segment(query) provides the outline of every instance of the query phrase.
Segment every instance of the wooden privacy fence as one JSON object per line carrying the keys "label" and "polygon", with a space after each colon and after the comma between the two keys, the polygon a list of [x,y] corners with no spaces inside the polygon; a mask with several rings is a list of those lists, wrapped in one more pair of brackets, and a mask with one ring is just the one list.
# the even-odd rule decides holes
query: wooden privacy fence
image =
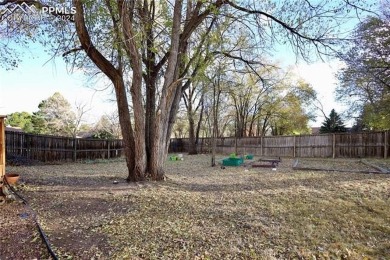
{"label": "wooden privacy fence", "polygon": [[123,147],[122,140],[106,140],[86,139],[63,137],[40,135],[35,135],[18,132],[6,131],[6,155],[20,156],[29,159],[42,161],[46,162],[51,161],[74,161],[82,159],[106,159],[120,157],[122,156]]}
{"label": "wooden privacy fence", "polygon": [[[389,154],[390,139],[389,131],[384,131],[380,132],[345,133],[329,134],[304,135],[288,136],[276,136],[254,137],[237,138],[233,137],[221,138],[216,138],[216,153],[229,154],[235,152],[236,146],[238,154],[252,154],[260,156],[306,157],[330,157],[334,158],[345,157],[349,158],[370,157],[388,158]],[[171,139],[169,149],[169,151],[175,153],[188,151],[189,143],[189,138],[184,138],[180,139]],[[200,138],[196,148],[201,153],[207,153],[211,151],[211,138]]]}

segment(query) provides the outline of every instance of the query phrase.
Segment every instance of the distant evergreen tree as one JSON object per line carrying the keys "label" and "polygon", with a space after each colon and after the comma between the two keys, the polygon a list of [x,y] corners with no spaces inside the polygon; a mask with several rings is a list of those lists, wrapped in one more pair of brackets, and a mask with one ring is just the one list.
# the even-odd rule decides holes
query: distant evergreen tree
{"label": "distant evergreen tree", "polygon": [[333,108],[330,113],[328,118],[326,118],[322,125],[320,129],[320,133],[331,133],[342,132],[346,132],[347,130],[341,118]]}

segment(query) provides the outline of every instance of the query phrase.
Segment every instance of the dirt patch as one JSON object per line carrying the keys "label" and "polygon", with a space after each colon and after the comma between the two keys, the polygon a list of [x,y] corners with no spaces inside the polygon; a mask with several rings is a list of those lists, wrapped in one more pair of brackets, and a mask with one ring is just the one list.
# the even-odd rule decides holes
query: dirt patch
{"label": "dirt patch", "polygon": [[[378,174],[296,171],[291,170],[294,160],[283,158],[277,169],[240,167],[210,167],[210,157],[206,155],[185,156],[184,161],[168,161],[166,167],[168,180],[164,182],[153,182],[130,184],[125,183],[126,170],[124,161],[102,161],[94,163],[80,163],[60,165],[38,165],[27,167],[8,167],[7,170],[20,174],[24,185],[19,185],[19,191],[30,203],[39,216],[39,220],[48,236],[54,250],[61,259],[243,259],[302,258],[386,259],[390,252],[390,175]],[[7,243],[19,243],[20,237],[29,237],[27,248],[17,252],[21,257],[14,257],[7,244],[1,243],[0,259],[25,259],[23,257],[43,259],[49,257],[39,239],[34,239],[35,229],[33,225],[22,225],[24,220],[17,215],[24,212],[23,205],[12,203],[1,207],[0,216],[9,219],[2,223],[2,232],[6,232]],[[346,160],[335,162],[328,160],[305,160],[306,165],[337,167],[360,170],[365,166],[355,164],[356,160]],[[26,247],[26,241],[20,247]]]}
{"label": "dirt patch", "polygon": [[0,213],[1,217],[0,222],[0,260],[11,259],[49,259],[49,255],[41,239],[34,220],[34,215],[32,211],[27,208],[22,204],[18,202],[11,202],[4,205],[0,206]]}

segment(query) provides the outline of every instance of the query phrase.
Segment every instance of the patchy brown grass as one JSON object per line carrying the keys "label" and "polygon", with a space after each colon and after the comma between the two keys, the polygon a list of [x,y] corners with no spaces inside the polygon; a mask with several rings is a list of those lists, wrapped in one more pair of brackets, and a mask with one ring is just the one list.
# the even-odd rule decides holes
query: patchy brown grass
{"label": "patchy brown grass", "polygon": [[[276,171],[269,168],[209,167],[209,155],[185,156],[185,161],[168,161],[166,168],[168,180],[164,182],[154,182],[127,184],[124,180],[126,176],[125,162],[119,161],[24,167],[10,167],[6,170],[20,173],[25,184],[19,186],[20,191],[35,209],[55,251],[62,259],[260,259],[284,259],[288,258],[313,259],[387,259],[390,253],[390,175],[328,172],[292,171],[293,160],[284,159]],[[301,164],[360,170],[368,166],[355,164],[356,160],[305,160]],[[372,162],[388,165],[388,161],[372,160]],[[8,259],[4,252],[0,251],[0,258]],[[4,206],[11,207],[13,203]]]}

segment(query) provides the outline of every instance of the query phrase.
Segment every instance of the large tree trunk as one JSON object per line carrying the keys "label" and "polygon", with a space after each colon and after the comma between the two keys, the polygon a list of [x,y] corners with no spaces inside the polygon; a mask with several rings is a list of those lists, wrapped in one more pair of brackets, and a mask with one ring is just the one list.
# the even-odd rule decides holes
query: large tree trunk
{"label": "large tree trunk", "polygon": [[[93,62],[110,80],[114,87],[117,100],[119,118],[124,142],[127,165],[129,170],[128,181],[161,180],[165,178],[163,169],[168,149],[168,144],[183,90],[181,70],[186,66],[184,59],[188,41],[192,33],[210,13],[212,9],[202,10],[202,4],[199,0],[194,5],[191,0],[187,2],[187,16],[183,28],[182,17],[183,1],[179,0],[174,1],[172,28],[169,51],[156,63],[155,44],[151,24],[154,20],[155,5],[153,1],[117,1],[114,9],[114,2],[109,1],[105,2],[109,10],[115,30],[116,43],[120,44],[120,50],[117,51],[118,59],[112,63],[101,53],[94,46],[88,33],[84,18],[83,4],[81,0],[72,0],[76,8],[75,21],[76,29],[82,48]],[[130,88],[125,86],[124,71],[127,67],[122,64],[123,53],[126,53],[131,69],[131,83]],[[160,94],[156,94],[157,84],[157,79],[163,73],[164,79]],[[134,115],[133,123],[130,119],[129,102],[126,97],[131,94],[131,104]],[[218,0],[213,4],[217,8],[223,4],[223,0]],[[143,33],[136,33],[143,28]],[[146,103],[143,97],[146,93]],[[146,87],[145,93],[141,90]]]}
{"label": "large tree trunk", "polygon": [[174,8],[171,42],[171,47],[168,58],[167,65],[164,76],[164,81],[161,93],[161,97],[159,106],[157,109],[157,113],[154,126],[155,132],[153,137],[153,145],[149,165],[149,173],[154,180],[163,180],[165,176],[163,167],[168,150],[168,142],[170,138],[171,130],[171,120],[175,118],[177,98],[180,100],[181,94],[181,81],[178,80],[178,67],[180,52],[179,54],[181,29],[182,1],[176,1]]}
{"label": "large tree trunk", "polygon": [[150,167],[149,163],[151,159],[151,150],[154,146],[153,140],[154,132],[154,127],[156,107],[156,98],[157,76],[160,69],[163,63],[156,64],[156,54],[153,50],[154,46],[154,37],[152,27],[147,23],[151,23],[155,14],[155,7],[154,3],[150,5],[145,5],[143,9],[144,18],[140,20],[145,23],[144,28],[145,28],[146,42],[146,57],[145,66],[146,70],[144,74],[146,100],[145,111],[145,143],[147,160],[146,171],[150,173]]}
{"label": "large tree trunk", "polygon": [[87,55],[104,74],[110,79],[114,86],[117,102],[118,111],[124,144],[124,148],[128,170],[128,181],[136,181],[137,179],[134,174],[135,168],[134,146],[135,147],[132,125],[131,124],[129,107],[128,106],[127,95],[122,72],[113,66],[95,47],[92,42],[85,24],[84,15],[84,9],[80,0],[74,0],[73,3],[77,11],[75,15],[75,21],[76,31],[82,47]]}
{"label": "large tree trunk", "polygon": [[145,112],[143,104],[142,85],[142,62],[141,55],[137,46],[134,33],[130,10],[130,7],[125,5],[122,9],[122,19],[123,33],[126,47],[125,49],[130,61],[130,64],[132,68],[132,82],[130,90],[132,100],[134,116],[134,147],[135,167],[133,175],[128,177],[133,179],[131,181],[140,181],[145,179],[146,172],[146,165],[147,159],[146,155],[145,132]]}
{"label": "large tree trunk", "polygon": [[211,165],[212,167],[216,166],[216,140],[217,130],[216,128],[218,123],[217,122],[217,114],[219,102],[216,102],[216,85],[214,85],[213,92],[212,111],[213,118],[212,133],[212,140],[211,138],[212,144],[212,150]]}
{"label": "large tree trunk", "polygon": [[132,182],[136,181],[140,181],[139,177],[136,173],[135,165],[136,165],[135,157],[135,153],[134,149],[135,145],[133,131],[130,118],[130,113],[127,99],[126,90],[123,80],[118,80],[117,84],[114,85],[115,89],[116,96],[117,102],[118,113],[124,145],[126,160],[128,170],[128,174],[127,181]]}

